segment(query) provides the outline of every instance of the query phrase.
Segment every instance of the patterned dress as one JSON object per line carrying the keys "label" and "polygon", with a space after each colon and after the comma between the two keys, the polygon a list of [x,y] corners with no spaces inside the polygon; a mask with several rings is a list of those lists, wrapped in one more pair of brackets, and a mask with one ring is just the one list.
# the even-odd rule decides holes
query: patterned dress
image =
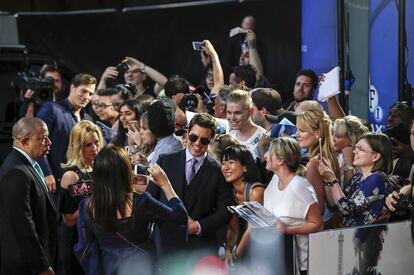
{"label": "patterned dress", "polygon": [[355,174],[351,179],[350,182],[344,191],[346,197],[341,198],[337,203],[339,210],[343,216],[342,224],[346,227],[366,225],[374,223],[386,210],[385,201],[386,196],[390,193],[390,187],[386,175],[382,172],[377,171],[370,175],[366,179],[362,179],[362,175],[360,172]]}

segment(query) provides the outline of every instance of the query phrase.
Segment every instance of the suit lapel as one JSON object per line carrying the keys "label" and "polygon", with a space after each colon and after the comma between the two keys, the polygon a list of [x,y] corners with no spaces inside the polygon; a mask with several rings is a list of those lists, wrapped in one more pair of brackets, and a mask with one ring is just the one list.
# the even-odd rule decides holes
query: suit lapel
{"label": "suit lapel", "polygon": [[175,171],[176,175],[176,185],[175,183],[176,188],[175,191],[180,199],[184,200],[184,189],[186,184],[185,171],[186,157],[185,150],[182,150],[178,156],[177,164],[178,164],[177,170]]}
{"label": "suit lapel", "polygon": [[56,208],[56,207],[48,189],[47,190],[47,186],[45,184],[44,180],[41,179],[40,176],[34,168],[30,165],[27,166],[29,170],[35,177],[35,181],[38,186],[45,192],[46,196],[48,199],[50,203],[53,207],[55,210]]}
{"label": "suit lapel", "polygon": [[47,198],[54,209],[55,211],[56,209],[56,207],[47,188],[40,177],[37,172],[28,160],[19,152],[15,150],[16,153],[18,157],[25,165],[28,170],[32,175],[34,179],[35,183],[39,188],[45,192]]}

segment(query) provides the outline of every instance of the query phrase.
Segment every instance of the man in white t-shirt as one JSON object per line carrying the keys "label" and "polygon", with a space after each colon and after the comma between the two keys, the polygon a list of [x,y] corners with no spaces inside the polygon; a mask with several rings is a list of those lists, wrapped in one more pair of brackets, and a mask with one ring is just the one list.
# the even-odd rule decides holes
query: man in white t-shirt
{"label": "man in white t-shirt", "polygon": [[254,110],[253,105],[252,99],[247,91],[239,90],[233,90],[229,95],[227,101],[227,111],[226,116],[230,124],[231,129],[230,134],[237,138],[241,144],[245,145],[250,151],[255,159],[259,156],[258,148],[258,144],[260,137],[264,134],[266,130],[252,121],[252,115]]}

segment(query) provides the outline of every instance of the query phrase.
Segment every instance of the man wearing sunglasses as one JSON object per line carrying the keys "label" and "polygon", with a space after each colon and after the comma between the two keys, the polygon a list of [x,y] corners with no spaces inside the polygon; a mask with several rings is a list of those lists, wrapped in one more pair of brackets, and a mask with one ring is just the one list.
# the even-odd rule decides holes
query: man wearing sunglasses
{"label": "man wearing sunglasses", "polygon": [[[226,183],[220,171],[220,164],[211,157],[207,152],[208,147],[215,135],[218,125],[212,116],[206,113],[199,113],[194,116],[189,124],[187,148],[175,153],[163,155],[159,157],[158,163],[166,173],[174,189],[183,202],[188,212],[189,217],[188,228],[188,240],[186,246],[182,246],[186,236],[185,228],[181,233],[174,232],[173,237],[166,224],[160,225],[160,231],[164,249],[168,251],[175,250],[183,248],[188,249],[204,249],[216,254],[219,246],[223,241],[224,236],[216,237],[216,232],[225,232],[221,229],[227,225],[231,217],[230,213],[226,207],[233,204],[231,186]],[[166,198],[157,186],[151,183],[148,189],[155,197],[161,199],[162,202],[166,202]]]}

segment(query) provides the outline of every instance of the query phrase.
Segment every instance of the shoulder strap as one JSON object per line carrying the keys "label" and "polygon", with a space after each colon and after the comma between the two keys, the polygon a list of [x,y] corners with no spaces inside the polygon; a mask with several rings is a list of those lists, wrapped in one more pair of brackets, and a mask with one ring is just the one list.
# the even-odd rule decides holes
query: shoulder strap
{"label": "shoulder strap", "polygon": [[130,241],[126,238],[120,233],[118,231],[114,233],[121,239],[127,243],[131,246],[135,248],[144,254],[144,255],[149,256],[148,252],[147,252],[141,248],[137,245]]}

